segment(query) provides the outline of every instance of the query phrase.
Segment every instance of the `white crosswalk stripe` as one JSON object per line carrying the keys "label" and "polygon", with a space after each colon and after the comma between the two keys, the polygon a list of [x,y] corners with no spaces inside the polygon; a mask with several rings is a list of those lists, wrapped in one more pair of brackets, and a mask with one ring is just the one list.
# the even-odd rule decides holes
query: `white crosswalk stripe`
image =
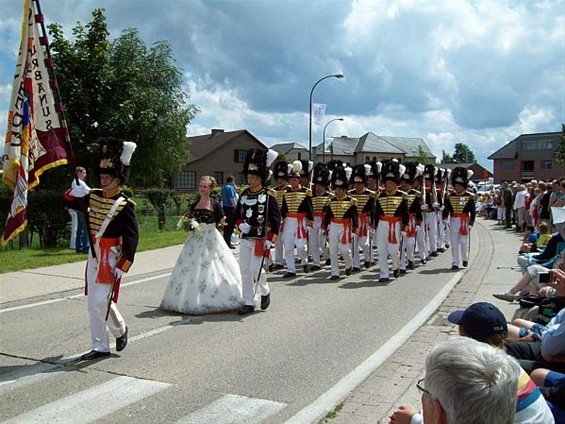
{"label": "white crosswalk stripe", "polygon": [[237,424],[241,423],[250,424],[256,424],[260,423],[265,419],[281,410],[287,404],[272,401],[227,394],[201,409],[184,417],[176,423],[181,424],[200,424],[204,423],[225,424]]}
{"label": "white crosswalk stripe", "polygon": [[170,386],[170,384],[121,376],[94,387],[40,407],[6,421],[4,423],[39,423],[56,422],[60,424],[74,424],[91,423],[130,404],[152,395]]}

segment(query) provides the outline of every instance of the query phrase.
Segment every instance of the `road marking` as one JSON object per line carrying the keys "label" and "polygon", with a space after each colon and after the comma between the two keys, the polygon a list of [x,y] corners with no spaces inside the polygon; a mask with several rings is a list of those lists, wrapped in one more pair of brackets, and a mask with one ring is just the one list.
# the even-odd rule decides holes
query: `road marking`
{"label": "road marking", "polygon": [[[84,294],[79,294],[77,295],[67,296],[60,298],[43,301],[15,307],[3,309],[0,309],[0,314],[40,306],[48,304],[60,302],[65,300],[77,298],[84,297]],[[172,274],[170,272],[168,273],[146,278],[126,283],[120,285],[121,288],[130,286],[161,278],[170,276]]]}
{"label": "road marking", "polygon": [[15,417],[3,423],[36,423],[55,422],[65,424],[83,424],[94,422],[126,406],[158,392],[170,386],[170,384],[121,376],[87,390],[66,397]]}
{"label": "road marking", "polygon": [[180,419],[177,423],[182,424],[199,424],[203,423],[226,424],[235,424],[239,423],[254,424],[258,424],[270,416],[275,414],[285,407],[287,404],[272,401],[227,394],[216,400],[205,407]]}
{"label": "road marking", "polygon": [[331,411],[388,359],[391,355],[405,343],[415,331],[423,325],[439,307],[461,278],[465,271],[463,270],[456,273],[436,296],[407,324],[394,336],[363,362],[331,388],[312,403],[301,410],[284,424],[297,424],[316,423]]}

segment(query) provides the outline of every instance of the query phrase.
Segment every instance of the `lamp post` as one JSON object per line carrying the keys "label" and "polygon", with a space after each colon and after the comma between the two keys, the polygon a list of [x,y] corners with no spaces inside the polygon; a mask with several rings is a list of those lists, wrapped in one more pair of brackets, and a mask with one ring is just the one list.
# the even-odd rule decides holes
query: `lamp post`
{"label": "lamp post", "polygon": [[[327,126],[331,123],[335,121],[342,121],[345,119],[341,118],[336,118],[331,120],[326,123],[323,129],[323,133],[322,156],[322,163],[325,163],[325,143],[326,139],[325,134]],[[333,160],[333,144],[332,142],[331,153],[331,160]]]}
{"label": "lamp post", "polygon": [[308,147],[309,155],[309,160],[311,160],[312,152],[312,98],[315,87],[322,81],[329,78],[342,78],[345,76],[340,73],[336,74],[327,75],[323,77],[316,81],[312,88],[310,92],[309,99],[309,143]]}

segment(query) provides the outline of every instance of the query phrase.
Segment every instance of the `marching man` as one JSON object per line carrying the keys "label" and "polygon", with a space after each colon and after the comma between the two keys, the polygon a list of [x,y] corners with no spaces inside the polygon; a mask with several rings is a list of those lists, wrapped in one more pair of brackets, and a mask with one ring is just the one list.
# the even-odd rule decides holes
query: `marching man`
{"label": "marching man", "polygon": [[381,190],[379,183],[379,180],[382,164],[381,162],[372,161],[368,164],[370,165],[370,169],[367,175],[367,185],[369,190],[373,192],[373,210],[372,212],[373,220],[369,229],[369,235],[370,263],[372,265],[376,262],[375,255],[375,249],[373,249],[377,246],[376,237],[376,233],[375,212],[376,198]]}
{"label": "marching man", "polygon": [[380,193],[377,198],[375,219],[377,223],[377,235],[378,257],[380,272],[379,282],[389,282],[388,255],[391,255],[393,274],[396,279],[399,275],[399,245],[401,238],[401,230],[405,231],[409,219],[408,202],[407,194],[397,189],[401,174],[405,172],[405,167],[393,159],[382,163],[381,175],[385,185],[385,190]]}
{"label": "marching man", "polygon": [[324,207],[330,199],[331,195],[328,191],[330,183],[330,171],[326,165],[322,163],[317,163],[313,171],[314,194],[311,199],[313,208],[314,218],[314,227],[308,228],[309,236],[309,251],[311,255],[313,265],[309,268],[313,271],[321,270],[321,257],[325,260],[329,258],[329,253],[327,253],[326,243],[327,239],[325,232],[322,231],[324,212]]}
{"label": "marching man", "polygon": [[473,174],[473,171],[462,167],[458,167],[453,169],[451,176],[452,184],[454,191],[447,196],[443,217],[445,219],[449,218],[449,223],[452,253],[452,270],[459,269],[460,259],[464,268],[468,265],[468,258],[469,234],[475,220],[475,208],[474,195],[466,190],[469,180]]}
{"label": "marching man", "polygon": [[81,199],[84,204],[91,243],[86,272],[86,290],[92,345],[92,350],[81,356],[81,360],[93,360],[110,356],[109,331],[116,339],[116,350],[121,351],[126,347],[128,340],[128,330],[125,322],[116,305],[122,277],[128,272],[134,260],[138,242],[138,226],[134,210],[134,204],[121,190],[121,185],[128,181],[129,166],[136,144],[111,137],[99,139],[100,149],[98,167],[101,189],[90,189],[86,186],[77,186],[71,190],[70,194]]}
{"label": "marching man", "polygon": [[260,308],[265,311],[270,305],[270,289],[267,284],[265,271],[262,266],[264,258],[276,240],[281,220],[280,212],[275,198],[272,192],[267,189],[266,185],[269,175],[269,167],[279,154],[272,150],[267,151],[257,148],[253,148],[248,151],[244,164],[243,174],[246,176],[249,187],[242,192],[237,205],[235,213],[236,223],[242,235],[240,245],[239,261],[242,280],[242,290],[244,305],[239,311],[239,315],[246,315],[254,312],[254,284],[256,280],[260,288],[261,300]]}
{"label": "marching man", "polygon": [[[288,187],[288,176],[289,164],[283,160],[278,160],[273,167],[273,178],[275,179],[276,185],[272,190],[279,209],[282,207],[282,202],[284,194]],[[284,250],[282,237],[277,237],[274,248],[275,254],[274,262],[269,267],[269,271],[279,270],[284,268]],[[282,228],[278,230],[281,232]]]}
{"label": "marching man", "polygon": [[325,206],[324,227],[328,233],[331,268],[331,279],[336,280],[340,279],[339,260],[338,252],[344,258],[345,264],[345,273],[347,276],[351,275],[352,267],[351,245],[352,241],[352,234],[357,232],[358,224],[356,200],[347,195],[348,182],[351,172],[351,168],[344,168],[339,165],[333,169],[331,177],[331,184],[335,194]]}
{"label": "marching man", "polygon": [[283,196],[281,211],[283,222],[283,227],[282,234],[287,271],[282,278],[294,278],[296,275],[296,267],[294,259],[294,249],[296,245],[297,252],[305,273],[309,272],[306,253],[307,233],[306,226],[312,227],[314,223],[313,211],[311,199],[312,194],[310,190],[301,186],[300,181],[302,170],[302,162],[297,160],[292,163],[292,170],[289,174],[289,186]]}
{"label": "marching man", "polygon": [[360,254],[359,249],[363,249],[364,265],[368,269],[371,265],[371,253],[369,243],[369,229],[374,221],[375,201],[375,193],[366,188],[366,184],[367,174],[371,171],[371,167],[368,163],[364,165],[358,165],[353,168],[351,180],[353,184],[354,189],[350,190],[348,194],[356,200],[359,225],[359,229],[358,233],[353,235],[353,271],[358,272],[361,268]]}
{"label": "marching man", "polygon": [[438,228],[437,221],[437,212],[440,206],[437,199],[437,191],[435,187],[435,177],[438,169],[432,165],[429,164],[425,166],[423,177],[425,186],[425,195],[422,205],[426,238],[426,257],[433,256],[433,257],[438,256],[437,247],[437,232]]}
{"label": "marching man", "polygon": [[406,170],[401,178],[400,189],[407,193],[409,209],[409,219],[406,231],[402,236],[402,245],[400,265],[400,275],[405,274],[407,267],[412,270],[414,269],[414,257],[417,233],[421,228],[423,217],[421,209],[421,193],[411,187],[417,176],[422,174],[424,169],[424,165],[413,163],[405,163]]}

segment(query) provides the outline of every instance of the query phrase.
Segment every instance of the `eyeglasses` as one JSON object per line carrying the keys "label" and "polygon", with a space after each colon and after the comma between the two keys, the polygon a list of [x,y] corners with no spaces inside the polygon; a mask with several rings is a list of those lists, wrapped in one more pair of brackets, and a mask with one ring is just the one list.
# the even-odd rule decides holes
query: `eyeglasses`
{"label": "eyeglasses", "polygon": [[423,387],[423,384],[425,380],[425,378],[421,378],[423,379],[418,380],[416,384],[417,389],[423,393],[427,395],[431,398],[433,398],[433,395],[427,390]]}

